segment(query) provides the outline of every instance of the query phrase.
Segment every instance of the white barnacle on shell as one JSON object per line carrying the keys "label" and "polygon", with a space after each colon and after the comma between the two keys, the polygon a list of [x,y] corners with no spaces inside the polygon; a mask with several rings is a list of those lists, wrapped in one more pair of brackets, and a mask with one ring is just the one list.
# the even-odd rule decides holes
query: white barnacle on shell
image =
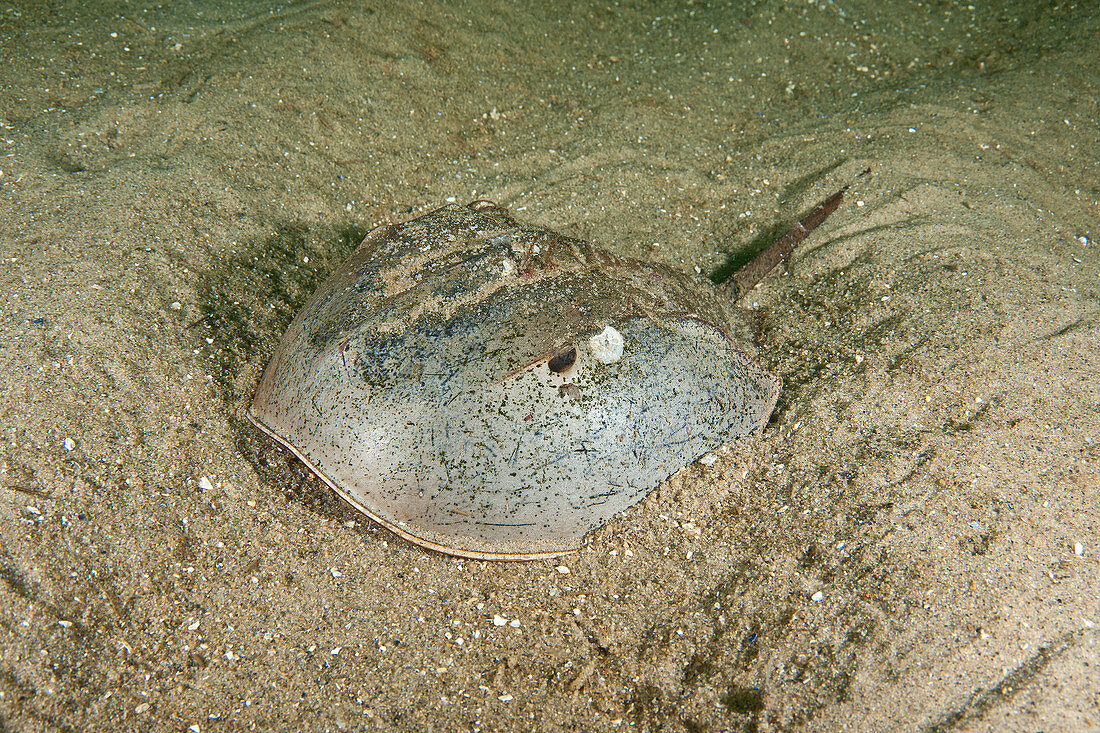
{"label": "white barnacle on shell", "polygon": [[624,340],[622,334],[617,330],[609,325],[604,328],[600,333],[591,337],[588,342],[591,353],[597,360],[604,364],[613,364],[621,359],[624,349]]}

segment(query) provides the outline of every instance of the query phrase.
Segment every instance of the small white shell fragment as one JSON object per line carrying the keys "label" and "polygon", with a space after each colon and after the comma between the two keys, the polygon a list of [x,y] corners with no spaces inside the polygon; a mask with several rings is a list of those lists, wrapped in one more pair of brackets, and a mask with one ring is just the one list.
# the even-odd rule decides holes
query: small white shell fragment
{"label": "small white shell fragment", "polygon": [[208,477],[202,476],[199,480],[199,487],[205,491],[212,491],[214,487],[211,483]]}
{"label": "small white shell fragment", "polygon": [[601,363],[606,365],[616,363],[621,359],[624,349],[624,340],[622,334],[614,328],[608,325],[598,334],[589,339],[589,347],[594,357]]}
{"label": "small white shell fragment", "polygon": [[493,616],[493,622],[494,626],[501,627],[507,625],[507,619],[498,614]]}
{"label": "small white shell fragment", "polygon": [[1077,556],[1084,556],[1084,545],[1080,542],[1076,542],[1074,546],[1074,551]]}
{"label": "small white shell fragment", "polygon": [[72,451],[75,447],[75,443],[72,439],[67,437],[63,442],[63,446],[66,451]]}
{"label": "small white shell fragment", "polygon": [[567,566],[559,565],[556,569],[559,574],[565,575],[570,574],[570,570]]}
{"label": "small white shell fragment", "polygon": [[705,466],[712,466],[717,462],[718,458],[717,454],[711,453],[707,453],[700,458],[699,462]]}
{"label": "small white shell fragment", "polygon": [[822,601],[824,597],[823,591],[817,591],[811,596],[811,600],[816,603]]}

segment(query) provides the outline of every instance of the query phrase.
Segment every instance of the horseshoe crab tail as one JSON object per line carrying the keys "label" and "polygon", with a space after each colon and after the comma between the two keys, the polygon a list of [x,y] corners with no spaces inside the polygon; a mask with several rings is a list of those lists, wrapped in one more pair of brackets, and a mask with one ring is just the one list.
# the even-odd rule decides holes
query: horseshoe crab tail
{"label": "horseshoe crab tail", "polygon": [[[744,295],[758,283],[773,269],[788,258],[796,246],[836,210],[852,184],[848,183],[827,199],[797,223],[780,238],[768,246],[749,262],[737,271],[721,287],[733,302]],[[870,173],[870,167],[859,173],[858,178]]]}

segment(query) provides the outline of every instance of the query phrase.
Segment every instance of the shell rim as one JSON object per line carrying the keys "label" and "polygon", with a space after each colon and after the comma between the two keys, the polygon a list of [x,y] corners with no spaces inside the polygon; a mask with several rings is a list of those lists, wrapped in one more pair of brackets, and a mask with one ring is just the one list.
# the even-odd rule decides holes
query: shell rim
{"label": "shell rim", "polygon": [[581,548],[529,553],[504,553],[470,550],[446,546],[420,537],[397,525],[380,517],[342,489],[296,447],[262,422],[250,406],[245,415],[248,421],[276,442],[290,451],[330,488],[347,503],[379,525],[414,545],[432,550],[444,554],[467,559],[494,561],[532,561],[550,559],[577,553]]}

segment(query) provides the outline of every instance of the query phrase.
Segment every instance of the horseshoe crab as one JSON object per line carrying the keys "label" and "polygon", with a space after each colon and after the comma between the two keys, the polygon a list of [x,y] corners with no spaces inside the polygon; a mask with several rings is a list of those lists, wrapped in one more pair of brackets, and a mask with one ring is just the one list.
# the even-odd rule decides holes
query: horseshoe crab
{"label": "horseshoe crab", "polygon": [[578,550],[585,535],[645,496],[672,474],[720,444],[763,431],[777,401],[782,381],[761,367],[730,337],[734,301],[789,255],[795,245],[839,205],[846,185],[720,287],[666,266],[620,257],[583,241],[514,220],[505,209],[487,201],[445,206],[403,224],[378,226],[314,294],[295,317],[262,377],[248,416],[257,427],[294,453],[338,494],[376,522],[417,545],[466,558],[509,560],[548,558]]}

